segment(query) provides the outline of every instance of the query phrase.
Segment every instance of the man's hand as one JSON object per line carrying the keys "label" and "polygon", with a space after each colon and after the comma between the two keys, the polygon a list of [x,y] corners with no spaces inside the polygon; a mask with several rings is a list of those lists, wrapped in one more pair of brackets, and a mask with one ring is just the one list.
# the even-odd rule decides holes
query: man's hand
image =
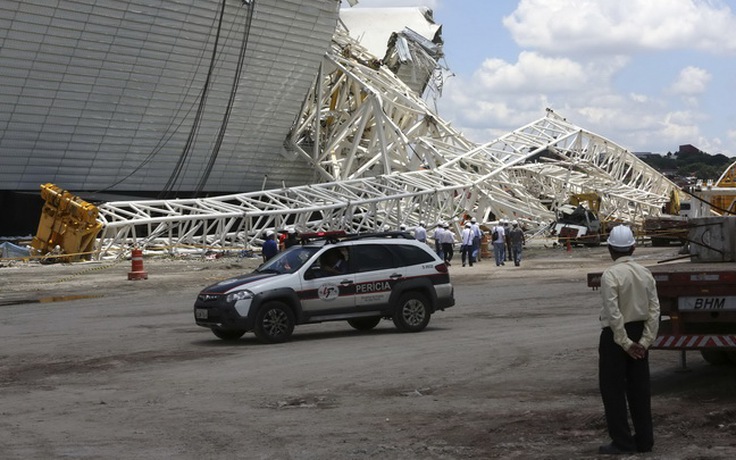
{"label": "man's hand", "polygon": [[638,343],[633,343],[626,352],[634,359],[641,359],[645,358],[646,354],[646,350],[643,346]]}

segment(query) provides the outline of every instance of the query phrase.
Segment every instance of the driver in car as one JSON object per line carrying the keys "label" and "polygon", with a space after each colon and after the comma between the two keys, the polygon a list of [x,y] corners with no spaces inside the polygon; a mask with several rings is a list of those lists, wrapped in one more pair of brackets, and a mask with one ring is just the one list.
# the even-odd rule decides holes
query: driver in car
{"label": "driver in car", "polygon": [[325,252],[321,257],[321,270],[328,275],[337,275],[347,273],[347,263],[342,253],[339,249],[332,249]]}

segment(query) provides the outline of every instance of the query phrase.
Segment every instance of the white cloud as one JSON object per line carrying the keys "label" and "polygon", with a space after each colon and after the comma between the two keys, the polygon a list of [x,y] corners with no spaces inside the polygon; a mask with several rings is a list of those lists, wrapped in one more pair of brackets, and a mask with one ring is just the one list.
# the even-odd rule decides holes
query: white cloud
{"label": "white cloud", "polygon": [[712,76],[707,70],[691,66],[689,66],[681,70],[676,80],[670,88],[672,92],[679,95],[688,96],[696,95],[704,93],[707,89],[708,84],[712,78]]}
{"label": "white cloud", "polygon": [[[595,60],[584,63],[561,57],[548,57],[536,52],[521,52],[516,63],[510,63],[500,59],[488,59],[468,78],[460,76],[451,78],[446,82],[440,102],[442,116],[451,119],[478,135],[503,128],[514,129],[542,116],[546,108],[552,108],[566,116],[580,113],[592,119],[603,120],[613,111],[610,109],[625,105],[622,97],[611,89],[610,80],[628,61],[624,58]],[[474,135],[467,134],[472,140],[487,141],[491,139],[480,139]]]}
{"label": "white cloud", "polygon": [[695,49],[716,53],[736,53],[736,36],[732,32],[736,27],[736,17],[727,5],[717,0],[621,0],[611,1],[589,0],[520,0],[518,7],[512,14],[504,18],[503,23],[520,46],[541,50],[548,53],[589,52],[612,54],[629,53],[642,50]]}
{"label": "white cloud", "polygon": [[511,64],[499,59],[487,59],[476,72],[474,78],[478,80],[485,89],[492,91],[508,91],[512,92],[535,91],[542,89],[546,91],[570,91],[587,83],[587,77],[581,65],[571,60],[564,58],[548,58],[534,52],[521,52],[516,64]]}

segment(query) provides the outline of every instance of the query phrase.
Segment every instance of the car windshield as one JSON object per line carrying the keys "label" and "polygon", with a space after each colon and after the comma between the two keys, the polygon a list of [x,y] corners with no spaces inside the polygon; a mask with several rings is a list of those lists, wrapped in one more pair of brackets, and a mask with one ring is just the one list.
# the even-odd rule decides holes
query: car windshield
{"label": "car windshield", "polygon": [[263,264],[256,269],[257,272],[266,273],[293,273],[303,266],[320,248],[318,247],[293,246],[279,253],[268,261]]}

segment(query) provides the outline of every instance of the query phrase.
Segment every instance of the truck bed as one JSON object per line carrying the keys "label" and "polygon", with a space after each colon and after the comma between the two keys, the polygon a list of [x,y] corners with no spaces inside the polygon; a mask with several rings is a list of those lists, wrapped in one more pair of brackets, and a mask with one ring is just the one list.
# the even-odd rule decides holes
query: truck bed
{"label": "truck bed", "polygon": [[[685,261],[648,266],[656,281],[661,310],[660,329],[652,348],[657,349],[702,350],[736,351],[736,263],[696,263]],[[596,289],[600,287],[600,280],[602,273],[588,273],[588,286]]]}

